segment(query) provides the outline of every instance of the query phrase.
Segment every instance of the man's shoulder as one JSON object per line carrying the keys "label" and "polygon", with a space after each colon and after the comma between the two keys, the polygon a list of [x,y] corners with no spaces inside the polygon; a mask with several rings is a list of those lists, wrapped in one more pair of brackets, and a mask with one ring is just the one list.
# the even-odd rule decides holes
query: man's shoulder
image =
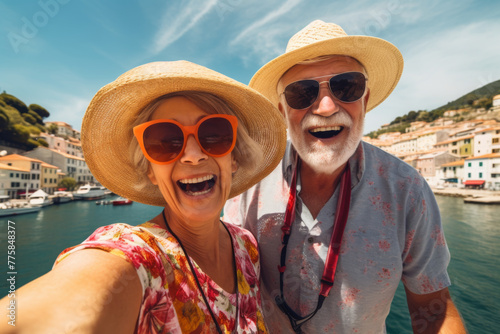
{"label": "man's shoulder", "polygon": [[365,163],[365,170],[368,171],[378,172],[380,174],[385,175],[398,176],[402,178],[413,178],[424,179],[421,175],[414,167],[397,157],[369,143],[362,141]]}

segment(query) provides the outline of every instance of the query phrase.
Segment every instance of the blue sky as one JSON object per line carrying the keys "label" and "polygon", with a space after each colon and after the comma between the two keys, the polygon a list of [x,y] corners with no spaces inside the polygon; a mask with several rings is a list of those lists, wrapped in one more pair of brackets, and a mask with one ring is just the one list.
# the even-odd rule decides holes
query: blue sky
{"label": "blue sky", "polygon": [[0,1],[0,90],[15,95],[27,104],[40,104],[52,113],[47,121],[64,121],[79,129],[86,107],[98,89],[133,67],[153,61],[185,59],[211,68],[246,84],[260,67],[283,52],[290,37],[314,19],[337,23],[350,35],[370,35],[388,40],[400,49],[405,60],[405,68],[399,84],[389,98],[366,116],[365,133],[374,130],[411,110],[433,109],[487,83],[500,79],[500,1],[444,0],[399,0],[377,1],[364,0],[340,1],[270,0],[266,1],[234,0],[125,1],[42,0],[38,1]]}

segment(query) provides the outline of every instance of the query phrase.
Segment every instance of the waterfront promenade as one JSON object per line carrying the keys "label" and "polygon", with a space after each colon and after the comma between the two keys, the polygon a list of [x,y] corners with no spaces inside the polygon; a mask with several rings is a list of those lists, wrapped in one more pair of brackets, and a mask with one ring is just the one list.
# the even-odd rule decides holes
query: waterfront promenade
{"label": "waterfront promenade", "polygon": [[451,187],[442,189],[431,188],[435,195],[447,196],[456,197],[460,197],[464,198],[464,201],[469,203],[490,204],[496,204],[500,205],[500,191],[496,191],[476,189],[472,189],[458,188]]}

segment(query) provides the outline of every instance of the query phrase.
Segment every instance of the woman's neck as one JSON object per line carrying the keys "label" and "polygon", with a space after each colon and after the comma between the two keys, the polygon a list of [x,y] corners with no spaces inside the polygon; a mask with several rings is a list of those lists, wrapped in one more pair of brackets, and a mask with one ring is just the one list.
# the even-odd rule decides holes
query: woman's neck
{"label": "woman's neck", "polygon": [[204,272],[222,288],[226,291],[232,293],[236,290],[234,273],[235,271],[231,238],[226,229],[218,217],[206,221],[188,222],[178,217],[174,217],[165,212],[166,223],[161,213],[151,221],[174,233],[188,254]]}

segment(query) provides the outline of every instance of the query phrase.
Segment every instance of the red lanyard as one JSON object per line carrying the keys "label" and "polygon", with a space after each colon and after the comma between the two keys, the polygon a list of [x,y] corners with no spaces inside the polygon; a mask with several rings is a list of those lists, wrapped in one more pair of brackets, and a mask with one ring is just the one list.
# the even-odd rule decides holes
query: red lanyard
{"label": "red lanyard", "polygon": [[287,247],[291,232],[291,226],[295,219],[296,189],[296,180],[299,163],[297,162],[293,172],[290,189],[290,193],[285,215],[284,224],[282,228],[283,233],[282,238],[282,245],[280,264],[278,267],[280,274],[280,288],[281,296],[276,296],[276,302],[281,310],[287,315],[293,328],[296,333],[301,333],[301,325],[312,318],[321,307],[325,298],[327,297],[333,285],[338,261],[342,238],[349,212],[351,189],[351,174],[348,162],[346,166],[341,178],[339,198],[338,199],[334,225],[321,282],[321,288],[316,309],[311,314],[301,317],[289,307],[284,299],[283,292],[283,278],[286,267],[285,263]]}

